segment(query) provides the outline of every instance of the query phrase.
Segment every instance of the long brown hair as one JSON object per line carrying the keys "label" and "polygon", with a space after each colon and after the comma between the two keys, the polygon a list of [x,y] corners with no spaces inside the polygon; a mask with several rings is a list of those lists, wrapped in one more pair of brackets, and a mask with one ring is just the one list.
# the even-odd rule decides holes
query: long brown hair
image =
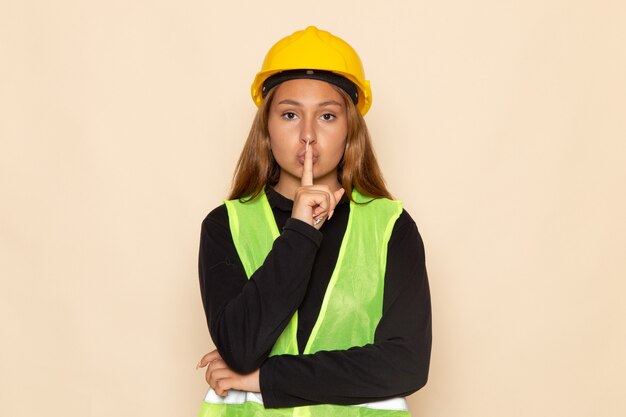
{"label": "long brown hair", "polygon": [[[375,156],[366,122],[348,94],[339,88],[335,87],[344,100],[347,118],[347,136],[345,152],[338,168],[338,180],[345,190],[345,194],[352,199],[352,190],[356,187],[362,194],[375,198],[392,198],[386,186]],[[261,191],[266,184],[274,185],[278,182],[280,174],[280,167],[273,157],[270,146],[270,139],[268,127],[268,114],[277,88],[273,88],[268,93],[258,109],[250,131],[236,167],[229,199],[254,199]]]}

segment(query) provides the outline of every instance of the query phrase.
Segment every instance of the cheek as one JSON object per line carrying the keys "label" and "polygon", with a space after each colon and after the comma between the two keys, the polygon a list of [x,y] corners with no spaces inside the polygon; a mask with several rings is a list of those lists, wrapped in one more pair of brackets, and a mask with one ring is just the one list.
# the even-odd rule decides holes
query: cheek
{"label": "cheek", "polygon": [[270,122],[268,128],[270,148],[275,157],[276,152],[280,152],[281,145],[284,141],[281,140],[281,135],[280,130],[275,128]]}
{"label": "cheek", "polygon": [[278,132],[272,132],[270,129],[270,141],[269,139],[270,146],[270,150],[275,160],[280,164],[284,162],[290,152],[289,146],[287,141],[283,140]]}
{"label": "cheek", "polygon": [[339,161],[342,160],[345,152],[346,146],[347,141],[344,139],[339,145],[337,151],[338,159]]}
{"label": "cheek", "polygon": [[342,140],[332,141],[332,144],[325,149],[325,163],[336,167],[340,164],[343,158],[344,154],[346,141]]}
{"label": "cheek", "polygon": [[334,133],[331,142],[331,146],[332,152],[338,160],[342,159],[346,147],[347,141],[347,129],[342,129]]}
{"label": "cheek", "polygon": [[284,124],[278,123],[273,123],[271,117],[268,124],[268,131],[270,139],[270,143],[273,149],[287,146],[290,142],[290,138],[293,134]]}
{"label": "cheek", "polygon": [[268,130],[270,146],[272,147],[272,150],[275,146],[275,141],[276,140],[272,139],[276,137],[276,132],[272,125],[272,123],[269,123],[268,126]]}

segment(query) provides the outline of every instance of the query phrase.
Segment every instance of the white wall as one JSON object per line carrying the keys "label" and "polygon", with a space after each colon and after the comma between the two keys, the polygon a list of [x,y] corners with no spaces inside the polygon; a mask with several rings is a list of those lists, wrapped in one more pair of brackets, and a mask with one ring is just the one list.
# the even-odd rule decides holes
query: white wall
{"label": "white wall", "polygon": [[367,118],[389,186],[415,218],[425,240],[434,311],[434,345],[429,385],[409,399],[414,415],[431,417],[546,416],[555,417],[624,416],[626,407],[622,398],[626,343],[625,325],[626,173],[626,5],[617,1],[479,1],[405,2],[320,1],[312,3],[171,1],[2,1],[0,11],[0,416],[32,416],[44,409],[49,417],[164,416],[195,415],[206,387],[194,364],[211,346],[200,302],[196,266],[200,222],[226,195],[233,169],[255,109],[249,97],[249,86],[268,48],[279,38],[313,23],[342,37],[358,49],[373,87],[374,104]]}

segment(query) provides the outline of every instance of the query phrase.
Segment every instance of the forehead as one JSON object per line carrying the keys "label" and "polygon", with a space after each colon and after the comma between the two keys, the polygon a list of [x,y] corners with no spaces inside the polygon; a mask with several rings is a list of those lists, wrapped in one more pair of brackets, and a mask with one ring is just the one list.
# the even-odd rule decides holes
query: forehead
{"label": "forehead", "polygon": [[274,98],[274,103],[280,103],[281,100],[292,100],[300,102],[315,102],[336,101],[343,104],[343,98],[334,86],[324,81],[311,79],[294,79],[283,82],[278,86]]}

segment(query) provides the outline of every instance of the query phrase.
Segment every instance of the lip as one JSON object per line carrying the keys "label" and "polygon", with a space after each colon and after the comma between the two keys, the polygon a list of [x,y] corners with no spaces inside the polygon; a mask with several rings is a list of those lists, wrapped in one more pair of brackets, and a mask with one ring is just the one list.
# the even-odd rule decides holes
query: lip
{"label": "lip", "polygon": [[[299,163],[303,165],[304,164],[304,160],[305,158],[303,154],[297,156],[297,161],[298,159]],[[319,158],[319,156],[313,155],[313,159],[312,160],[313,164],[315,164]]]}
{"label": "lip", "polygon": [[[305,150],[303,150],[296,155],[296,156],[300,164],[304,164],[305,152]],[[315,164],[319,158],[319,154],[311,150],[313,153],[313,163]]]}

